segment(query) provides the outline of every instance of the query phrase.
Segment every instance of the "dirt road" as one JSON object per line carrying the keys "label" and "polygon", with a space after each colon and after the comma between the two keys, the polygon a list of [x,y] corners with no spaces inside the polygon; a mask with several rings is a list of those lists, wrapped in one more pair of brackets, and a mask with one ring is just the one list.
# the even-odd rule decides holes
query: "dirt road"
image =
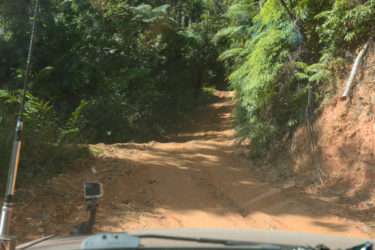
{"label": "dirt road", "polygon": [[[82,182],[92,180],[98,180],[104,183],[105,194],[100,203],[96,227],[96,231],[128,231],[140,228],[165,227],[231,227],[256,228],[321,233],[362,237],[374,237],[374,230],[364,222],[357,220],[354,211],[302,191],[300,187],[288,184],[275,186],[256,180],[254,173],[255,166],[245,157],[241,148],[233,146],[235,139],[231,124],[231,93],[217,91],[217,101],[187,117],[174,129],[175,133],[158,142],[139,143],[128,143],[109,145],[100,144],[91,146],[97,153],[96,159],[85,159],[78,162],[74,168],[49,181],[48,185],[35,190],[22,190],[30,200],[17,205],[24,210],[14,218],[24,231],[19,236],[22,241],[53,233],[65,233],[70,231],[74,225],[87,217],[82,195]],[[40,205],[33,198],[40,197]]]}

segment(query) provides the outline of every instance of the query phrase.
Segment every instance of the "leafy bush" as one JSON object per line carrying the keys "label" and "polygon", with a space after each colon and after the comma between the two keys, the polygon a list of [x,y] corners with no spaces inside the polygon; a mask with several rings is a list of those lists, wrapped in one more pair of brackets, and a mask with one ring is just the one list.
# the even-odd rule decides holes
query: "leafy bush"
{"label": "leafy bush", "polygon": [[[47,178],[62,171],[64,167],[76,159],[88,153],[87,147],[71,143],[73,140],[72,134],[79,132],[74,127],[79,120],[79,113],[86,103],[82,101],[80,106],[73,113],[64,126],[64,122],[58,118],[53,106],[47,101],[44,101],[27,92],[26,94],[27,100],[25,107],[24,120],[24,131],[22,137],[22,143],[20,163],[21,176],[27,174],[33,174],[43,178]],[[14,134],[10,131],[14,131],[17,111],[19,105],[21,101],[22,90],[12,91],[0,90],[0,98],[2,102],[0,105],[0,142],[3,149],[1,153],[2,159],[6,159],[1,162],[0,168],[1,176],[6,177],[11,147]]]}
{"label": "leafy bush", "polygon": [[[222,53],[218,59],[225,60],[231,59],[233,64],[231,73],[228,78],[232,87],[236,92],[235,98],[237,105],[235,112],[237,119],[237,129],[239,136],[251,138],[251,148],[253,155],[265,155],[271,142],[281,134],[280,128],[283,122],[287,122],[285,118],[292,105],[299,104],[300,100],[290,101],[290,90],[297,87],[293,78],[286,79],[282,76],[289,66],[291,54],[294,49],[295,32],[289,24],[288,16],[283,11],[279,1],[264,1],[261,9],[252,1],[241,1],[229,8],[227,14],[235,31],[239,26],[242,34],[227,32],[229,28],[218,33],[216,39],[224,35],[232,39],[232,48]],[[245,4],[246,7],[239,8]],[[247,10],[246,14],[242,10]]]}

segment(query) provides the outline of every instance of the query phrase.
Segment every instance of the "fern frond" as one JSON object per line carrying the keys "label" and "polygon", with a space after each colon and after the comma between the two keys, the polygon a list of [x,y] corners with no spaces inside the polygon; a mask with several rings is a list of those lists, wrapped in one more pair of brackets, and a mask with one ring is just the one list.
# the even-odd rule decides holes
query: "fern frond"
{"label": "fern frond", "polygon": [[229,37],[233,37],[240,34],[244,34],[246,30],[246,26],[240,25],[242,26],[232,26],[222,29],[216,33],[213,39],[215,40],[213,41],[218,41],[219,39]]}
{"label": "fern frond", "polygon": [[246,50],[242,48],[233,48],[228,50],[227,50],[222,53],[218,58],[219,61],[223,61],[233,57],[244,55],[244,53]]}

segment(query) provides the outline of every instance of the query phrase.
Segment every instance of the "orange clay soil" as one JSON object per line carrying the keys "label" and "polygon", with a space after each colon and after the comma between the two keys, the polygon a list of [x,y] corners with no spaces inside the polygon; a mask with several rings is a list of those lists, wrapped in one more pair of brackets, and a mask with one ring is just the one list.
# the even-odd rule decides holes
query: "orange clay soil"
{"label": "orange clay soil", "polygon": [[84,181],[98,180],[104,184],[105,195],[100,200],[95,231],[129,231],[141,228],[204,227],[237,228],[256,228],[318,233],[359,237],[374,237],[374,229],[367,222],[356,218],[355,211],[351,208],[320,197],[317,193],[306,193],[302,187],[289,182],[274,184],[259,180],[259,168],[246,158],[242,147],[234,146],[235,137],[231,122],[232,92],[217,91],[215,102],[188,115],[173,128],[174,133],[168,135],[163,140],[144,143],[121,143],[110,145],[99,144],[90,146],[96,152],[95,157],[79,160],[62,174],[49,180],[45,184],[27,189],[18,188],[17,193],[17,201],[12,230],[21,242],[48,235],[68,233],[78,223],[88,218],[82,192]]}

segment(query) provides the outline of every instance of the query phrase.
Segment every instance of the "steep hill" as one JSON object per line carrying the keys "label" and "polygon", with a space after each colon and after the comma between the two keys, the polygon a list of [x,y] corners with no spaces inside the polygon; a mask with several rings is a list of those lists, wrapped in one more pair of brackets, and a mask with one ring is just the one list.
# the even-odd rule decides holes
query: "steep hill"
{"label": "steep hill", "polygon": [[315,149],[320,167],[325,174],[320,174],[323,180],[323,186],[318,182],[317,164],[313,162],[307,126],[303,125],[295,131],[292,139],[285,141],[286,149],[266,163],[259,173],[262,178],[272,181],[293,183],[303,188],[310,193],[316,193],[335,203],[352,208],[354,213],[365,221],[374,221],[375,185],[375,118],[374,114],[375,106],[375,72],[373,66],[375,62],[375,47],[371,46],[361,64],[356,77],[355,84],[348,99],[341,98],[351,66],[349,64],[342,80],[337,81],[336,85],[331,87],[336,94],[325,99],[312,117],[312,125],[314,133],[313,144],[316,145]]}

